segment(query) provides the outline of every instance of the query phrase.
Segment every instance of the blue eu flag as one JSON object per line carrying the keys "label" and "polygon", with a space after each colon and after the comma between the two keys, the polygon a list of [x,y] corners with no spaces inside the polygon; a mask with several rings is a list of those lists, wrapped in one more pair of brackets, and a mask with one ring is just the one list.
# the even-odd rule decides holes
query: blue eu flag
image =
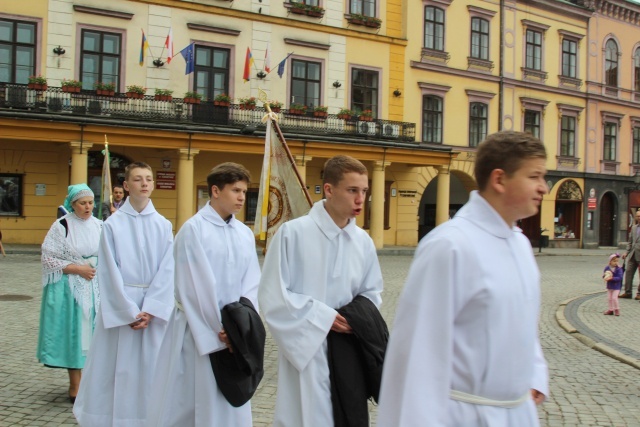
{"label": "blue eu flag", "polygon": [[194,43],[192,43],[180,51],[181,54],[184,58],[186,62],[186,69],[185,74],[187,75],[193,72],[194,72],[195,61],[194,60]]}

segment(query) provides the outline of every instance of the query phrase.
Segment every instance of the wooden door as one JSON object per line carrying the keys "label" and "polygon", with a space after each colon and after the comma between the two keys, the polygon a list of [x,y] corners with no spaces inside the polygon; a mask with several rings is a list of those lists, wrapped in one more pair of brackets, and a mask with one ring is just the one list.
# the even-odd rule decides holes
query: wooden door
{"label": "wooden door", "polygon": [[612,195],[611,193],[605,193],[602,198],[600,205],[599,241],[599,246],[614,246],[614,212],[615,206]]}

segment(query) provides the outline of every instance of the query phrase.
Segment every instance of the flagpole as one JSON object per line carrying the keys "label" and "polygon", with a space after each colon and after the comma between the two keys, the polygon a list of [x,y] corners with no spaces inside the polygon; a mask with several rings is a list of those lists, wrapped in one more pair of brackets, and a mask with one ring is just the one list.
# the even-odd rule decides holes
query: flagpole
{"label": "flagpole", "polygon": [[[312,206],[313,202],[307,189],[306,185],[299,172],[295,164],[295,160],[292,155],[276,120],[270,119],[278,137],[283,146],[289,160],[293,166],[293,169],[297,177],[306,198],[310,206]],[[271,114],[271,110],[269,104],[265,102],[264,107]]]}

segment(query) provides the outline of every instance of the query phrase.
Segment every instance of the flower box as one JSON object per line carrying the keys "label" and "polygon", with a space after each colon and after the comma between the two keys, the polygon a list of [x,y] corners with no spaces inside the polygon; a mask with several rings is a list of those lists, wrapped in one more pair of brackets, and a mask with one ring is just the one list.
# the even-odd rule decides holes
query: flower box
{"label": "flower box", "polygon": [[27,88],[38,91],[42,91],[47,90],[48,86],[47,84],[31,83],[29,83]]}
{"label": "flower box", "polygon": [[185,104],[200,104],[201,100],[199,98],[193,97],[186,97],[182,99]]}
{"label": "flower box", "polygon": [[115,91],[114,90],[96,89],[96,94],[100,96],[113,96],[115,95]]}
{"label": "flower box", "polygon": [[329,115],[328,114],[327,112],[319,111],[314,111],[314,117],[325,118]]}
{"label": "flower box", "polygon": [[270,107],[272,112],[277,113],[279,113],[281,111],[281,107]]}
{"label": "flower box", "polygon": [[369,122],[373,121],[373,118],[369,116],[365,116],[361,115],[360,117],[359,115],[359,120],[361,121],[365,121]]}
{"label": "flower box", "polygon": [[349,120],[351,119],[352,115],[350,114],[339,114],[337,115],[338,119]]}
{"label": "flower box", "polygon": [[230,104],[230,102],[224,101],[214,101],[214,106],[228,107]]}
{"label": "flower box", "polygon": [[81,91],[81,87],[75,86],[70,86],[66,85],[68,86],[62,86],[62,91],[68,93],[78,93]]}
{"label": "flower box", "polygon": [[129,91],[131,92],[126,92],[126,96],[129,98],[136,99],[140,99],[144,98],[144,94],[142,94],[137,92],[133,92]]}
{"label": "flower box", "polygon": [[157,94],[153,97],[156,101],[160,101],[167,102],[172,101],[172,95]]}

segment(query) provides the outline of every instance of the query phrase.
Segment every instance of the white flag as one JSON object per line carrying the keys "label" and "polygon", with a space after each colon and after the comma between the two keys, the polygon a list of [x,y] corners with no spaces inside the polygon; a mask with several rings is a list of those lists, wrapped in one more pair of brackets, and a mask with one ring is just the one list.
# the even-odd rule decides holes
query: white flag
{"label": "white flag", "polygon": [[254,229],[254,233],[259,240],[267,240],[267,245],[280,226],[287,221],[306,214],[311,207],[311,203],[306,193],[306,189],[300,181],[296,172],[296,167],[276,133],[275,125],[268,119],[265,140],[265,152],[262,169]]}
{"label": "white flag", "polygon": [[269,48],[269,44],[267,44],[266,52],[265,53],[264,70],[267,74],[270,73],[271,70],[270,65],[271,60],[271,56]]}

